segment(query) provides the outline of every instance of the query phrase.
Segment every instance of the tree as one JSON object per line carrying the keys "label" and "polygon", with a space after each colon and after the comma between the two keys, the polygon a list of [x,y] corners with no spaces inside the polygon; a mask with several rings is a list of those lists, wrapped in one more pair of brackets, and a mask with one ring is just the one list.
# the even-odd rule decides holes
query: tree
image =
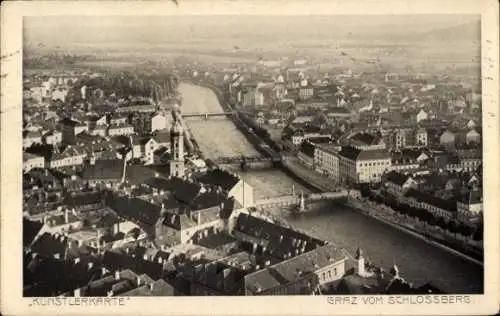
{"label": "tree", "polygon": [[452,220],[450,221],[449,222],[447,226],[447,230],[451,232],[452,234],[453,232],[456,239],[456,235],[458,231],[457,227],[458,229],[457,223],[453,220]]}
{"label": "tree", "polygon": [[437,221],[437,226],[438,226],[443,229],[446,229],[447,227],[446,221],[442,218],[444,217],[439,217]]}
{"label": "tree", "polygon": [[476,241],[482,241],[483,239],[483,225],[481,224],[476,230],[473,236],[473,239]]}
{"label": "tree", "polygon": [[469,226],[464,224],[460,224],[457,229],[460,234],[467,237],[471,235],[473,231],[472,227]]}
{"label": "tree", "polygon": [[432,226],[436,226],[438,222],[437,218],[433,215],[435,214],[429,213],[431,212],[425,211],[428,213],[427,222],[428,224]]}

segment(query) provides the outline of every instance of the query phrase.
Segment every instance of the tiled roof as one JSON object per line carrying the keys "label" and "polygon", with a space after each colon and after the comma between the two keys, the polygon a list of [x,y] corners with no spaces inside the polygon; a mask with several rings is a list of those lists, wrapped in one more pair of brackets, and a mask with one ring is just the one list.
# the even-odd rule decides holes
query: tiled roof
{"label": "tiled roof", "polygon": [[292,255],[296,255],[299,250],[309,251],[319,246],[324,244],[324,242],[297,231],[274,224],[262,219],[243,213],[238,215],[236,229],[240,232],[252,237],[257,238],[268,245],[268,250],[273,257],[281,259]]}
{"label": "tiled roof", "polygon": [[23,152],[23,162],[30,161],[28,160],[39,158],[43,158],[42,156],[28,153],[27,152]]}
{"label": "tiled roof", "polygon": [[389,159],[390,157],[388,151],[383,149],[369,150],[361,150],[352,146],[343,146],[340,152],[340,155],[351,160],[368,160]]}
{"label": "tiled roof", "polygon": [[392,152],[391,155],[393,160],[398,161],[406,161],[411,162],[409,161],[414,161],[423,153],[424,153],[429,156],[430,156],[430,154],[422,150],[404,149],[400,151]]}
{"label": "tiled roof", "polygon": [[153,137],[154,140],[159,143],[170,143],[170,136],[171,138],[170,132],[156,132]]}
{"label": "tiled roof", "polygon": [[185,204],[189,205],[196,197],[200,193],[201,185],[197,183],[192,182],[188,182],[179,178],[172,178],[171,180],[173,184],[174,195],[176,199]]}
{"label": "tiled roof", "polygon": [[315,144],[327,144],[332,142],[334,140],[329,136],[319,136],[317,137],[312,137],[307,139],[308,142]]}
{"label": "tiled roof", "polygon": [[23,137],[24,139],[31,138],[39,138],[41,137],[41,133],[38,131],[39,132],[29,131],[23,131]]}
{"label": "tiled roof", "polygon": [[351,160],[356,160],[361,152],[361,150],[357,148],[350,146],[343,146],[339,154],[342,156]]}
{"label": "tiled roof", "polygon": [[179,212],[171,213],[170,212],[165,214],[163,221],[163,225],[173,228],[177,230],[182,230],[194,227],[198,225],[197,220],[197,213],[189,213],[189,215],[186,213],[177,213]]}
{"label": "tiled roof", "polygon": [[57,237],[49,233],[44,233],[35,241],[31,247],[31,251],[43,257],[48,258],[54,258],[55,255],[59,255],[59,259],[64,259],[66,252],[68,249],[68,245],[66,240],[64,236]]}
{"label": "tiled roof", "polygon": [[125,254],[121,254],[109,251],[106,251],[103,257],[103,265],[111,271],[131,269],[130,270],[138,274],[145,274],[155,280],[163,277],[163,267],[160,263],[145,260],[141,257],[134,258]]}
{"label": "tiled roof", "polygon": [[[66,224],[64,213],[60,215],[57,215],[47,216],[47,225],[51,227],[55,227],[60,226]],[[76,223],[80,221],[80,218],[76,216],[71,212],[69,212],[68,215],[68,223]]]}
{"label": "tiled roof", "polygon": [[73,195],[68,195],[64,200],[64,204],[65,204],[71,207],[76,207],[86,205],[98,204],[99,203],[104,199],[104,196],[102,192],[86,192],[82,193]]}
{"label": "tiled roof", "polygon": [[59,123],[65,125],[71,126],[75,126],[79,124],[77,121],[72,120],[68,118],[65,118],[61,120],[60,119]]}
{"label": "tiled roof", "polygon": [[387,174],[387,181],[391,182],[397,185],[401,186],[408,180],[409,176],[395,171],[392,171]]}
{"label": "tiled roof", "polygon": [[205,209],[217,206],[220,206],[222,202],[226,199],[226,195],[221,192],[221,193],[218,192],[214,190],[210,191],[208,191],[200,194],[194,199],[190,205],[194,210],[198,210]]}
{"label": "tiled roof", "polygon": [[414,294],[415,290],[411,285],[402,279],[400,278],[394,278],[387,287],[385,291],[385,294],[390,294],[394,295],[399,294],[397,295],[410,294]]}
{"label": "tiled roof", "polygon": [[149,179],[155,175],[155,171],[152,169],[146,166],[140,165],[127,165],[126,174],[126,180],[131,184],[139,184],[143,183],[148,179]]}
{"label": "tiled roof", "polygon": [[480,190],[472,190],[468,192],[460,197],[459,201],[461,202],[469,205],[482,203],[483,200],[482,193]]}
{"label": "tiled roof", "polygon": [[300,147],[300,152],[301,152],[306,155],[310,157],[314,157],[315,146],[309,142],[305,141],[307,142],[303,142]]}
{"label": "tiled roof", "polygon": [[436,287],[432,284],[431,283],[427,283],[415,289],[414,294],[445,294],[442,290]]}
{"label": "tiled roof", "polygon": [[51,157],[54,150],[54,147],[51,145],[37,145],[29,147],[24,151],[26,152],[35,155],[41,156],[45,158],[46,160],[50,160]]}
{"label": "tiled roof", "polygon": [[351,137],[350,140],[353,141],[368,145],[375,145],[379,144],[381,139],[377,136],[369,133],[358,133]]}
{"label": "tiled roof", "polygon": [[138,221],[144,225],[149,227],[156,224],[161,214],[161,206],[153,204],[148,201],[138,198],[133,198],[109,194],[107,200],[107,205],[115,211],[119,215],[129,219],[133,219],[136,221]]}
{"label": "tiled roof", "polygon": [[247,290],[256,293],[268,290],[275,287],[292,283],[296,280],[319,269],[344,259],[345,255],[338,249],[334,245],[328,244],[279,263],[262,270],[253,273],[245,277],[245,286]]}
{"label": "tiled roof", "polygon": [[82,174],[82,178],[88,180],[120,180],[123,174],[123,169],[124,165],[122,160],[114,159],[116,160],[96,160],[94,164],[89,166],[85,168]]}
{"label": "tiled roof", "polygon": [[215,169],[209,171],[202,176],[197,179],[201,182],[208,185],[219,186],[225,191],[227,192],[233,188],[240,180],[238,177],[226,171],[219,169]]}
{"label": "tiled roof", "polygon": [[456,212],[457,208],[456,202],[452,200],[446,200],[435,196],[431,194],[424,193],[413,189],[411,189],[404,195],[407,197],[411,197],[421,202],[423,202],[444,210],[451,212]]}
{"label": "tiled roof", "polygon": [[175,291],[174,287],[162,279],[159,279],[150,284],[148,284],[141,286],[119,295],[117,296],[138,296],[142,297],[149,296],[174,296]]}
{"label": "tiled roof", "polygon": [[32,221],[26,218],[23,218],[23,245],[26,247],[30,245],[34,240],[36,236],[40,231],[42,229],[43,223],[38,221]]}
{"label": "tiled roof", "polygon": [[83,257],[79,258],[79,262],[69,261],[62,261],[52,258],[42,258],[38,256],[33,260],[30,253],[27,261],[25,258],[25,264],[28,268],[23,275],[23,283],[26,285],[36,285],[23,292],[23,296],[56,296],[68,292],[85,285],[91,280],[102,276],[102,270],[95,260],[91,258]]}

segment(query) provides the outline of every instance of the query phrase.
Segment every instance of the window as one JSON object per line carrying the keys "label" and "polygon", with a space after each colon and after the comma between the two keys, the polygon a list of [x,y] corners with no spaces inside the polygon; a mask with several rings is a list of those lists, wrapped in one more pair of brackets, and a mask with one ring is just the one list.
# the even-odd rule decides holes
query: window
{"label": "window", "polygon": [[337,276],[337,268],[334,268],[334,275]]}
{"label": "window", "polygon": [[322,274],[322,280],[325,280],[326,279],[326,275],[324,271]]}

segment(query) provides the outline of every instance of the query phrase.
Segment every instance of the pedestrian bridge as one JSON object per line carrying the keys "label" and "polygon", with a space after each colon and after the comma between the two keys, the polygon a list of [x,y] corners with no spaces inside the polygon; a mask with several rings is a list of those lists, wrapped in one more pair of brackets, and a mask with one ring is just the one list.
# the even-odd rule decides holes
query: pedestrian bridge
{"label": "pedestrian bridge", "polygon": [[[255,202],[255,206],[260,209],[265,209],[275,207],[284,207],[289,206],[298,205],[300,201],[300,195],[286,195],[288,196],[283,196],[258,200]],[[314,194],[310,194],[304,197],[305,203],[309,202],[327,200],[335,200],[349,196],[347,190],[341,190],[336,192],[326,192]]]}
{"label": "pedestrian bridge", "polygon": [[216,112],[196,113],[182,113],[182,117],[185,118],[203,118],[207,120],[212,117],[224,117],[231,116],[235,114],[235,111],[228,111],[226,112]]}

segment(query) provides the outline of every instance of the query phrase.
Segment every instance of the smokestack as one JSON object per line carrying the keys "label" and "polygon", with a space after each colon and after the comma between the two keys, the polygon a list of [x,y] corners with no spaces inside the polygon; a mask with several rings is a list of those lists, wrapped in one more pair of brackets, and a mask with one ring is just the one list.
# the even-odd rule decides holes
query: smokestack
{"label": "smokestack", "polygon": [[197,224],[200,225],[201,223],[201,215],[199,211],[198,210],[197,219]]}
{"label": "smokestack", "polygon": [[68,210],[66,208],[64,211],[64,216],[65,224],[68,224],[69,222]]}

